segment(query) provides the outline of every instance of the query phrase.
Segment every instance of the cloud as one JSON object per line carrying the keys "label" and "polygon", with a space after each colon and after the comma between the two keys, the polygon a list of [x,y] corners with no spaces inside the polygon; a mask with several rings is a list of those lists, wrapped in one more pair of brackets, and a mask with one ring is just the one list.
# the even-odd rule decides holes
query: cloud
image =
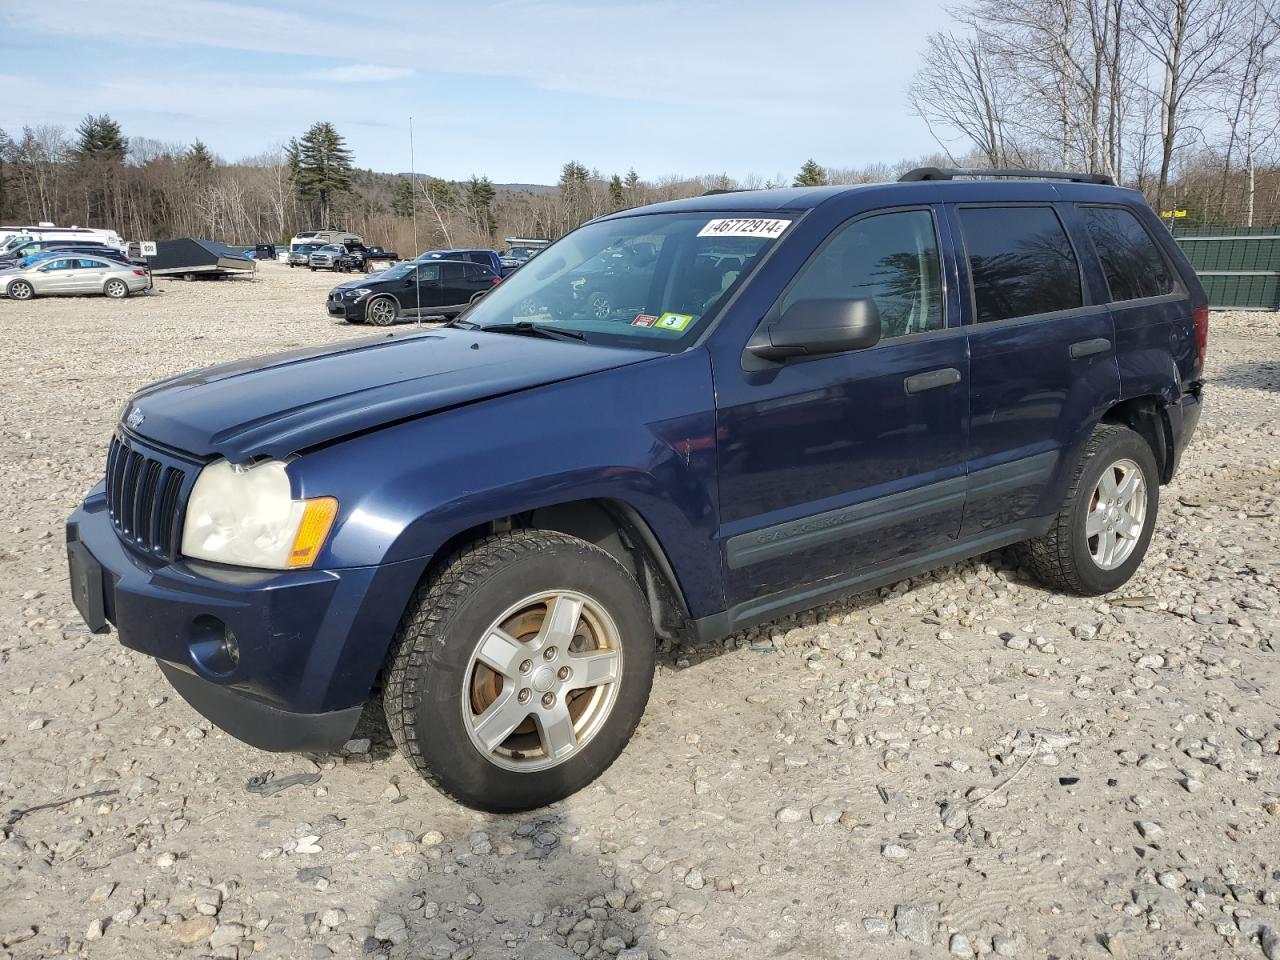
{"label": "cloud", "polygon": [[414,75],[414,71],[407,67],[372,64],[351,64],[351,65],[310,72],[307,76],[315,80],[342,83],[382,82],[410,77]]}

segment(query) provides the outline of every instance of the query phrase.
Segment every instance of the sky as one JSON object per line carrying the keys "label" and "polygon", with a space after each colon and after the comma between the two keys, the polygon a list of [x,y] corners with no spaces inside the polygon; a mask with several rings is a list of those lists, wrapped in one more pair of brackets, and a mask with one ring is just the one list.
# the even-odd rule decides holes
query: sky
{"label": "sky", "polygon": [[485,174],[495,182],[555,183],[564,162],[574,160],[607,174],[635,169],[648,181],[667,175],[791,176],[809,156],[836,168],[915,157],[938,148],[925,126],[908,108],[906,90],[926,35],[947,22],[940,0],[685,0],[470,0],[464,3],[441,0],[266,0],[44,0],[24,4],[0,0],[0,126],[14,136],[24,125],[57,124],[72,130],[86,113],[109,113],[131,135],[172,143],[205,142],[219,157],[233,162],[282,144],[318,119],[335,123],[361,167],[392,173],[410,169],[409,117],[413,118],[416,171],[453,179]]}

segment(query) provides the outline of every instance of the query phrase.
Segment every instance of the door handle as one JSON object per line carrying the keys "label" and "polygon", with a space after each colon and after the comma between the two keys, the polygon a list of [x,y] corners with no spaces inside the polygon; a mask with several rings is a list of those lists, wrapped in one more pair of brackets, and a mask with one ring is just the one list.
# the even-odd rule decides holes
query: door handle
{"label": "door handle", "polygon": [[944,368],[910,376],[904,379],[905,390],[908,396],[932,389],[943,387],[959,383],[961,379],[961,372],[955,368]]}
{"label": "door handle", "polygon": [[1074,343],[1070,346],[1070,355],[1074,360],[1109,351],[1112,345],[1110,340],[1106,338],[1096,338]]}

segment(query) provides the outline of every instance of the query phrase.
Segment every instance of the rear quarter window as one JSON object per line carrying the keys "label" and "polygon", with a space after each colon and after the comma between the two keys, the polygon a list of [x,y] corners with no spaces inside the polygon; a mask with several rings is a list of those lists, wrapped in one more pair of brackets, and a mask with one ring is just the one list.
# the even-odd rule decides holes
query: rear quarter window
{"label": "rear quarter window", "polygon": [[1083,207],[1082,211],[1087,228],[1106,279],[1112,301],[1124,301],[1166,295],[1175,289],[1173,278],[1166,262],[1149,233],[1131,211],[1115,207]]}
{"label": "rear quarter window", "polygon": [[981,323],[1074,309],[1083,305],[1079,265],[1066,231],[1053,208],[1048,206],[1013,206],[1009,207],[961,207],[959,213],[973,290],[976,319]]}

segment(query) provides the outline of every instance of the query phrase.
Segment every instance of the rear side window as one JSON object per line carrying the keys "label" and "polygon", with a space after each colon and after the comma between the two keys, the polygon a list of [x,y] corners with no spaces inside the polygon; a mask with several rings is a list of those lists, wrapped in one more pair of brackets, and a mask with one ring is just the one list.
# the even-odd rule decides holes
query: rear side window
{"label": "rear side window", "polygon": [[922,209],[881,214],[853,221],[832,238],[808,264],[784,296],[782,309],[800,300],[869,298],[876,303],[882,323],[883,340],[943,328],[942,291],[936,235],[931,213]]}
{"label": "rear side window", "polygon": [[1077,308],[1083,304],[1078,262],[1066,233],[1055,211],[1050,207],[968,207],[959,210],[973,288],[977,322],[983,323]]}
{"label": "rear side window", "polygon": [[458,263],[446,263],[442,265],[442,279],[448,281],[461,279],[463,275],[463,265]]}
{"label": "rear side window", "polygon": [[1173,280],[1166,263],[1148,232],[1131,212],[1122,208],[1084,207],[1083,211],[1088,230],[1104,272],[1112,301],[1123,301],[1165,295],[1174,289]]}

